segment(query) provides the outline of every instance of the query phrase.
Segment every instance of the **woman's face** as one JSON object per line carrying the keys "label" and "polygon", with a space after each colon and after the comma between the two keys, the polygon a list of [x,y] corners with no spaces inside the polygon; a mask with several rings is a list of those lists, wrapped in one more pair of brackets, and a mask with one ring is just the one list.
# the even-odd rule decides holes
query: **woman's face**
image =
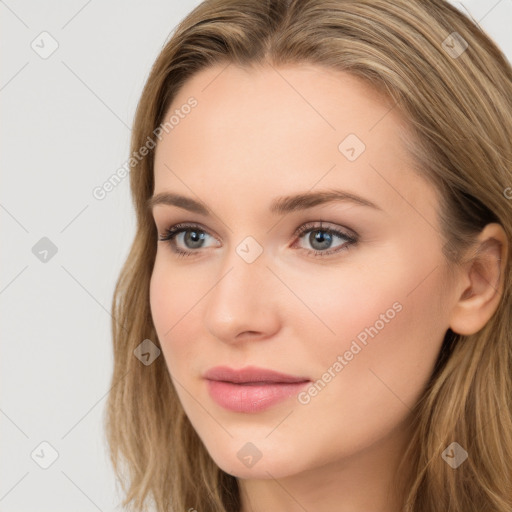
{"label": "woman's face", "polygon": [[[341,461],[374,448],[399,432],[429,379],[449,323],[450,307],[457,298],[450,290],[437,217],[438,198],[434,188],[415,174],[399,139],[400,117],[392,105],[353,76],[312,66],[244,70],[232,65],[210,68],[195,75],[180,91],[164,119],[173,115],[172,126],[156,146],[154,195],[170,193],[186,197],[176,205],[170,200],[152,206],[156,227],[161,236],[178,223],[185,225],[173,240],[159,241],[150,290],[152,316],[170,374],[186,414],[215,462],[226,472],[244,478],[282,477]],[[264,368],[311,381],[297,384],[245,384],[213,384],[203,376],[216,366]],[[339,198],[327,201],[319,194],[339,191]],[[206,211],[191,208],[199,201]],[[303,200],[284,199],[303,194]]]}

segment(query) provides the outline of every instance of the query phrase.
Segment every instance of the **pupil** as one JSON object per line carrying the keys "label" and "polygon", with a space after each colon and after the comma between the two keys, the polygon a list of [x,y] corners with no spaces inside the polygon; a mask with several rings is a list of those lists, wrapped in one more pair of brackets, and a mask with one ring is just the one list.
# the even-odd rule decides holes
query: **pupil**
{"label": "pupil", "polygon": [[[324,231],[315,231],[310,233],[313,235],[311,242],[321,242],[320,243],[324,242],[322,246],[319,248],[326,248],[330,245],[331,239],[331,235],[327,233]],[[313,248],[314,244],[312,243]]]}
{"label": "pupil", "polygon": [[198,232],[194,231],[188,231],[185,237],[186,238],[186,242],[191,240],[193,244],[194,243],[201,242],[204,238],[204,233],[198,234]]}

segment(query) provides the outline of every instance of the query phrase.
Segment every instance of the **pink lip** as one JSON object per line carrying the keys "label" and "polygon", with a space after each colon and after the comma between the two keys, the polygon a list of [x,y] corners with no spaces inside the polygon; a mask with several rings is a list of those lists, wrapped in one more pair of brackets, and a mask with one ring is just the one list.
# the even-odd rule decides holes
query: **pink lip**
{"label": "pink lip", "polygon": [[270,370],[250,366],[237,370],[225,366],[212,368],[203,375],[207,382],[209,394],[218,404],[227,409],[236,412],[252,413],[261,411],[296,394],[311,381],[307,378],[288,375]]}

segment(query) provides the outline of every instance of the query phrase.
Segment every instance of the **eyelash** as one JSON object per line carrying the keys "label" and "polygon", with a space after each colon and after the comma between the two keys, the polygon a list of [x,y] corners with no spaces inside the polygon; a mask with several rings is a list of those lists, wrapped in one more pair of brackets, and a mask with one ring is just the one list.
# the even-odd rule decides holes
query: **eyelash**
{"label": "eyelash", "polygon": [[[308,223],[303,225],[294,232],[294,236],[300,238],[306,234],[311,232],[318,231],[326,233],[345,239],[347,242],[340,247],[323,251],[298,248],[311,254],[315,257],[326,257],[332,254],[342,252],[358,242],[358,237],[355,233],[352,235],[336,229],[323,227],[321,221],[319,225],[311,225],[312,223]],[[188,231],[197,231],[201,233],[210,234],[199,225],[192,223],[179,223],[165,230],[165,234],[160,236],[159,241],[168,242],[171,249],[178,257],[189,257],[200,250],[185,251],[176,247],[175,239],[180,233]]]}

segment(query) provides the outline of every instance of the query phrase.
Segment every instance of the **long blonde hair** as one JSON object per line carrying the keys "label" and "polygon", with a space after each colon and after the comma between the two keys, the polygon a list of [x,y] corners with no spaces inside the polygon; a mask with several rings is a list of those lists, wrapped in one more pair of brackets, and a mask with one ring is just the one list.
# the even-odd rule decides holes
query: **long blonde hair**
{"label": "long blonde hair", "polygon": [[[413,154],[417,170],[441,191],[439,218],[444,240],[443,251],[449,264],[459,264],[461,253],[488,222],[499,222],[512,241],[512,68],[499,48],[473,21],[443,0],[207,0],[194,9],[178,26],[153,65],[137,108],[131,143],[132,155],[149,143],[181,86],[195,73],[213,64],[258,65],[313,64],[353,74],[387,95],[408,122],[407,149]],[[138,224],[130,252],[118,279],[112,301],[114,368],[104,423],[112,462],[126,496],[122,504],[138,512],[151,502],[157,511],[240,512],[239,482],[214,463],[183,411],[162,356],[146,367],[134,354],[134,350],[145,338],[160,346],[150,315],[149,286],[156,251],[157,231],[145,201],[154,193],[153,148],[146,157],[135,163],[130,173],[130,185]],[[511,269],[509,252],[503,292],[498,309],[482,330],[467,337],[448,330],[433,375],[414,411],[414,433],[404,458],[415,470],[403,474],[403,512],[470,512],[510,512],[512,508],[512,380]],[[454,440],[467,450],[470,457],[456,469],[449,467],[441,454]]]}

